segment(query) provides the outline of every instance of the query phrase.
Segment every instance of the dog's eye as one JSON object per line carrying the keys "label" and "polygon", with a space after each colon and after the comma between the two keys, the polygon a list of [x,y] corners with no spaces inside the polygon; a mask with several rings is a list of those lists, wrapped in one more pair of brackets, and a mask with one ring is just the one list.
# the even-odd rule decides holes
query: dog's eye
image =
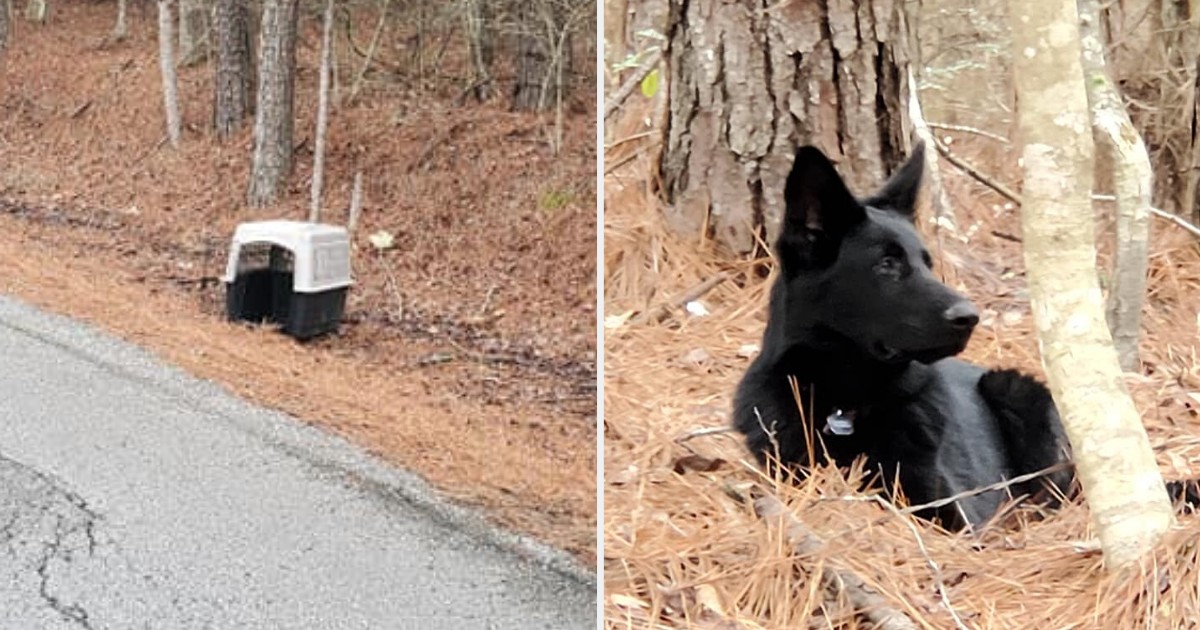
{"label": "dog's eye", "polygon": [[884,274],[897,274],[901,272],[902,268],[902,263],[899,257],[888,255],[884,255],[878,262],[876,266],[876,272]]}

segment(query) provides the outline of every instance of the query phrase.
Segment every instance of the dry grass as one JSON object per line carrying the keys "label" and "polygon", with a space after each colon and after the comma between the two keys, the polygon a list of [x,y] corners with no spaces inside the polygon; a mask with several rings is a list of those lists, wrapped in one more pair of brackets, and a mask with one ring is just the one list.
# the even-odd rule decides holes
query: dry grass
{"label": "dry grass", "polygon": [[[606,330],[604,579],[606,623],[611,628],[872,628],[819,578],[829,570],[852,571],[923,628],[973,628],[1179,628],[1200,626],[1200,520],[1185,516],[1144,566],[1121,575],[1107,575],[1093,545],[1086,506],[1074,504],[1042,520],[1013,515],[1021,526],[995,524],[974,537],[946,533],[927,523],[903,517],[855,491],[855,477],[834,469],[821,470],[800,484],[764,479],[733,433],[696,432],[726,426],[732,392],[747,363],[745,344],[758,344],[764,322],[766,281],[754,276],[752,263],[723,260],[704,245],[669,236],[658,221],[657,203],[646,191],[647,161],[639,158],[607,177],[605,218]],[[1155,227],[1142,350],[1144,369],[1128,381],[1167,478],[1200,474],[1200,369],[1196,360],[1197,288],[1200,284],[1200,249],[1179,229],[1159,222]],[[1041,372],[1028,310],[1019,245],[996,234],[1020,235],[1019,212],[952,169],[946,178],[966,243],[946,231],[930,234],[947,281],[971,295],[985,315],[966,355],[976,362]],[[633,324],[628,315],[659,305],[723,271],[735,275],[700,299],[712,315],[694,318],[677,309],[662,323]],[[796,520],[821,541],[816,552],[799,556],[783,522],[758,517],[750,498],[757,493],[779,498]],[[1012,180],[1003,152],[987,153],[964,137],[955,147]],[[635,143],[624,143],[619,151],[636,151]]]}

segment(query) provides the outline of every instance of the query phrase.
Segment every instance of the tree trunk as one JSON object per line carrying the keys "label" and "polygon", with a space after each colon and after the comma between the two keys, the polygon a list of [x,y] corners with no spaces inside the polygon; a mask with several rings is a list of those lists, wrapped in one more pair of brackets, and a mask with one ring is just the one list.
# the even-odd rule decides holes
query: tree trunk
{"label": "tree trunk", "polygon": [[1087,94],[1091,110],[1093,131],[1098,144],[1105,147],[1111,157],[1113,179],[1112,189],[1116,199],[1116,243],[1113,279],[1107,307],[1107,320],[1117,351],[1121,367],[1126,371],[1136,371],[1138,367],[1138,346],[1142,306],[1144,300],[1148,262],[1148,244],[1153,176],[1146,146],[1135,128],[1109,75],[1099,27],[1099,0],[1078,0]]}
{"label": "tree trunk", "polygon": [[218,137],[224,140],[239,129],[251,110],[251,95],[253,87],[252,46],[249,30],[249,13],[245,2],[241,0],[217,0],[214,18],[214,26],[216,37],[216,56],[214,86],[214,126]]}
{"label": "tree trunk", "polygon": [[815,144],[839,164],[853,189],[863,194],[875,188],[906,155],[908,85],[903,71],[907,60],[897,4],[886,0],[840,0],[775,3],[771,11],[763,11],[761,3],[744,0],[672,0],[668,37],[668,118],[660,168],[668,222],[675,231],[698,239],[711,238],[725,251],[742,256],[756,251],[760,243],[775,241],[783,213],[782,192],[797,144]]}
{"label": "tree trunk", "polygon": [[1200,79],[1197,74],[1197,60],[1200,55],[1200,0],[1123,0],[1103,3],[1101,12],[1108,35],[1107,42],[1113,46],[1108,62],[1125,98],[1141,104],[1130,111],[1134,122],[1145,139],[1152,161],[1154,182],[1152,202],[1155,207],[1187,216],[1195,199],[1188,194],[1188,185],[1192,180],[1192,157],[1196,150],[1191,127],[1187,123],[1193,108],[1189,94]]}
{"label": "tree trunk", "polygon": [[115,25],[111,35],[114,40],[118,41],[122,41],[128,36],[127,17],[127,0],[118,0],[117,5],[117,16]]}
{"label": "tree trunk", "polygon": [[158,0],[159,54],[163,85],[164,106],[167,132],[168,137],[172,146],[178,146],[181,134],[181,125],[176,76],[173,54],[173,47],[171,5],[171,0]]}
{"label": "tree trunk", "polygon": [[464,0],[463,15],[467,44],[467,49],[471,66],[468,88],[478,101],[482,102],[490,97],[491,67],[494,55],[493,36],[494,30],[491,23],[491,8],[488,0]]}
{"label": "tree trunk", "polygon": [[629,0],[603,0],[603,45],[605,66],[610,69],[625,58],[627,49],[626,34],[626,22]]}
{"label": "tree trunk", "polygon": [[1189,122],[1190,133],[1190,156],[1187,160],[1188,167],[1185,177],[1185,185],[1180,213],[1190,217],[1195,221],[1200,220],[1200,54],[1197,54],[1194,66],[1191,105],[1191,111],[1186,117]]}
{"label": "tree trunk", "polygon": [[179,20],[180,24],[179,40],[180,66],[189,67],[203,61],[208,55],[208,8],[205,0],[180,0]]}
{"label": "tree trunk", "polygon": [[[567,15],[568,7],[552,0],[542,0],[538,2],[523,2],[517,4],[517,18],[520,29],[517,40],[517,76],[513,96],[513,107],[522,110],[540,110],[554,105],[559,98],[558,93],[565,88],[557,70],[570,67],[571,60],[570,53],[571,48]],[[561,38],[565,43],[560,47],[555,45]]]}
{"label": "tree trunk", "polygon": [[309,222],[316,222],[320,220],[321,200],[323,182],[329,102],[330,73],[332,50],[333,0],[327,0],[324,14],[319,83],[318,105],[314,149],[314,163],[311,186]]}
{"label": "tree trunk", "polygon": [[261,27],[257,100],[254,133],[255,144],[248,194],[248,203],[255,207],[267,206],[276,199],[279,187],[291,171],[293,159],[293,113],[296,41],[299,7],[299,0],[264,0]]}
{"label": "tree trunk", "polygon": [[1014,83],[1018,105],[1018,129],[1023,145],[1024,174],[1023,233],[1032,307],[1048,381],[1073,448],[1077,470],[1109,568],[1117,568],[1135,561],[1173,522],[1172,510],[1146,434],[1127,391],[1104,317],[1103,299],[1096,274],[1094,214],[1092,208],[1093,148],[1081,60],[1080,36],[1075,0],[1010,0],[1008,13],[1013,34]]}
{"label": "tree trunk", "polygon": [[25,20],[41,23],[45,23],[48,19],[49,7],[47,0],[28,0],[25,9]]}
{"label": "tree trunk", "polygon": [[9,10],[9,0],[0,0],[0,52],[7,48],[8,42],[10,15]]}

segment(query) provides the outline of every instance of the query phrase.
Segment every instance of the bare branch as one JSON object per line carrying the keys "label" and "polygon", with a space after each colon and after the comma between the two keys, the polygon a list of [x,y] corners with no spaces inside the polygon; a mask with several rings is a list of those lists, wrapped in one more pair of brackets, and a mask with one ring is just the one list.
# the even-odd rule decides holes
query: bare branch
{"label": "bare branch", "polygon": [[655,48],[645,61],[613,95],[609,100],[605,102],[603,118],[607,119],[624,101],[645,78],[658,64],[662,56],[661,50]]}
{"label": "bare branch", "polygon": [[935,140],[934,144],[938,152],[952,164],[959,168],[978,181],[992,189],[1002,196],[1020,205],[1020,199],[1018,195],[1006,186],[983,173],[977,168],[955,155],[940,141]]}
{"label": "bare branch", "polygon": [[978,128],[968,126],[935,122],[926,122],[928,126],[935,129],[968,133],[981,136],[987,138],[1006,144],[1010,143],[1009,139],[1000,135]]}

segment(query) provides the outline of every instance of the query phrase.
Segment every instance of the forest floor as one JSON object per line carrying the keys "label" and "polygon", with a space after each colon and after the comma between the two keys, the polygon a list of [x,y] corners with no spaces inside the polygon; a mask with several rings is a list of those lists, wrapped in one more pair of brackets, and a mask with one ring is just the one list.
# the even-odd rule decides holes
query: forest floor
{"label": "forest floor", "polygon": [[[951,533],[899,512],[858,489],[863,475],[826,467],[797,483],[768,478],[745,450],[740,437],[728,430],[732,393],[761,344],[769,283],[755,273],[768,261],[733,260],[714,251],[711,243],[670,233],[664,225],[659,202],[650,191],[656,140],[645,136],[641,121],[649,114],[633,105],[620,117],[606,162],[619,165],[605,176],[604,582],[606,623],[612,628],[1086,628],[1191,627],[1200,612],[1200,518],[1184,515],[1150,562],[1122,574],[1105,572],[1085,505],[1078,501],[1043,519],[1023,512],[990,524],[974,535]],[[1200,249],[1194,237],[1169,222],[1154,219],[1139,368],[1125,380],[1144,421],[1165,478],[1184,479],[1200,475],[1200,361],[1197,357]],[[1017,368],[1042,376],[1023,267],[1019,208],[942,161],[942,172],[955,217],[953,230],[931,221],[925,204],[919,224],[936,259],[935,272],[977,303],[983,317],[964,356],[982,365]],[[1015,189],[1020,180],[1014,144],[949,133],[957,153]],[[915,623],[871,624],[865,607],[852,605],[832,572],[852,573],[890,607]],[[697,299],[704,309],[670,308],[661,321],[637,315],[695,293],[701,287],[713,287]],[[778,500],[783,518],[758,517],[752,500],[756,495]],[[1112,225],[1099,221],[1100,270],[1108,269]]]}
{"label": "forest floor", "polygon": [[[334,108],[329,126],[324,221],[344,223],[354,172],[363,172],[365,200],[353,252],[353,284],[340,332],[303,345],[265,328],[225,322],[222,274],[232,231],[239,222],[270,218],[304,219],[307,213],[320,22],[308,14],[302,19],[297,85],[296,168],[277,206],[251,210],[244,203],[252,140],[250,128],[222,144],[211,133],[211,65],[180,69],[179,86],[185,128],[180,148],[166,146],[153,11],[131,10],[131,37],[120,43],[107,39],[114,20],[114,4],[55,3],[49,23],[37,27],[20,20],[0,68],[0,291],[111,331],[249,399],[323,426],[426,478],[448,497],[480,508],[499,523],[570,551],[587,564],[595,560],[596,495],[595,366],[595,92],[583,81],[568,104],[562,152],[555,156],[546,139],[553,117],[511,112],[503,95],[487,103],[459,102],[461,85],[430,81],[420,90],[397,62],[403,38],[384,48],[358,99]],[[376,252],[366,237],[381,229],[395,234],[395,248]],[[344,53],[341,90],[344,95],[362,59]],[[368,34],[375,16],[366,15],[356,32]]]}

